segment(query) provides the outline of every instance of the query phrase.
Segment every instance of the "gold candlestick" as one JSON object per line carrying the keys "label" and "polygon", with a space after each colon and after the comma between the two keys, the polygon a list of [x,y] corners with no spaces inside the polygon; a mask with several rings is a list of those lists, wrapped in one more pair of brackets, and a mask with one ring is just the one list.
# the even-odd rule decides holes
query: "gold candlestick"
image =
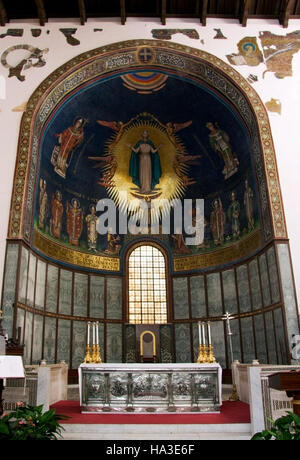
{"label": "gold candlestick", "polygon": [[95,361],[93,362],[98,363],[102,363],[102,361],[100,353],[100,345],[96,345]]}
{"label": "gold candlestick", "polygon": [[88,344],[86,347],[86,354],[84,359],[84,363],[92,363],[92,356],[90,352],[90,347]]}
{"label": "gold candlestick", "polygon": [[208,348],[207,362],[210,363],[216,363],[216,359],[213,352],[213,346],[210,344]]}

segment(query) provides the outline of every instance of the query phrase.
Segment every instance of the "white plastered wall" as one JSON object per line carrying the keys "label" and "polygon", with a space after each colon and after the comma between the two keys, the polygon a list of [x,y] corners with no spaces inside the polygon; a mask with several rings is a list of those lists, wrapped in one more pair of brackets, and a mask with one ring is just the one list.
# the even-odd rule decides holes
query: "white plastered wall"
{"label": "white plastered wall", "polygon": [[[290,20],[287,30],[272,20],[249,20],[245,29],[235,20],[225,20],[207,19],[207,26],[203,27],[197,19],[184,20],[168,19],[166,26],[162,26],[159,19],[149,20],[128,18],[125,25],[121,26],[119,18],[94,21],[88,20],[84,26],[80,25],[78,20],[67,20],[63,22],[51,20],[43,28],[39,38],[32,37],[30,28],[40,28],[38,21],[21,22],[12,20],[6,27],[0,27],[0,33],[5,33],[8,28],[23,28],[24,32],[22,37],[7,37],[0,39],[0,56],[7,49],[14,45],[28,44],[42,49],[49,48],[49,52],[45,55],[46,65],[38,68],[33,67],[23,72],[26,81],[20,82],[14,77],[8,79],[8,69],[0,64],[0,83],[5,86],[5,95],[1,86],[0,99],[1,146],[0,191],[1,212],[0,227],[0,282],[2,282],[7,232],[12,188],[19,131],[22,113],[11,110],[27,101],[35,89],[52,71],[77,55],[89,50],[111,43],[134,39],[152,39],[151,30],[164,28],[181,29],[195,29],[199,34],[199,40],[191,39],[180,33],[172,35],[171,41],[200,49],[215,55],[229,64],[226,55],[238,52],[237,43],[246,36],[256,37],[260,48],[259,31],[269,31],[280,36],[300,29],[300,20]],[[274,74],[269,72],[262,76],[267,67],[262,62],[258,67],[235,66],[235,70],[239,71],[246,79],[250,73],[257,75],[258,81],[252,85],[264,103],[272,98],[279,99],[282,105],[281,115],[270,111],[269,115],[275,147],[287,226],[291,249],[296,286],[297,291],[300,292],[300,220],[298,195],[300,188],[299,182],[300,160],[299,112],[300,104],[300,51],[293,56],[293,76],[278,80]],[[72,46],[66,42],[66,38],[59,29],[70,27],[78,28],[74,37],[80,41],[80,45]],[[22,58],[22,50],[17,50],[8,56],[10,65],[16,65]],[[214,28],[221,28],[226,40],[214,39],[216,33]],[[94,32],[94,28],[103,29],[103,31]]]}

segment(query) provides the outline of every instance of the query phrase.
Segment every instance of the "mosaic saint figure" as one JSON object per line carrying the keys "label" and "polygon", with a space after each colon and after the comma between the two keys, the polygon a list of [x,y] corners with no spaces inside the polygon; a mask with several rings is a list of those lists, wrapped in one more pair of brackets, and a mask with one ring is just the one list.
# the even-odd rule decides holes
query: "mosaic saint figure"
{"label": "mosaic saint figure", "polygon": [[244,202],[246,214],[246,216],[248,224],[248,229],[249,231],[253,230],[254,226],[254,219],[253,198],[253,192],[248,183],[248,181],[246,178],[245,183]]}
{"label": "mosaic saint figure", "polygon": [[139,187],[141,194],[151,194],[154,188],[159,182],[162,173],[160,159],[158,151],[161,145],[156,148],[149,138],[149,134],[147,130],[142,131],[141,141],[140,139],[134,147],[129,144],[126,145],[131,148],[132,152],[130,157],[129,174],[132,178],[133,183]]}
{"label": "mosaic saint figure", "polygon": [[225,179],[227,179],[237,172],[238,168],[239,162],[236,155],[232,150],[229,140],[230,140],[228,134],[224,131],[219,128],[217,123],[208,122],[206,125],[210,132],[209,137],[209,141],[211,146],[223,160],[224,164],[223,172]]}
{"label": "mosaic saint figure", "polygon": [[240,214],[240,205],[238,201],[236,199],[236,195],[234,191],[232,191],[231,196],[231,203],[229,207],[227,212],[229,221],[231,223],[232,235],[235,239],[239,238],[240,234],[240,224],[239,220]]}
{"label": "mosaic saint figure", "polygon": [[112,229],[110,227],[107,233],[107,247],[105,250],[106,253],[113,254],[118,254],[120,250],[121,246],[120,243],[120,239],[119,235],[116,235],[112,233]]}
{"label": "mosaic saint figure", "polygon": [[96,214],[96,209],[94,205],[91,205],[90,208],[91,213],[87,215],[85,219],[86,221],[87,226],[87,230],[88,250],[90,250],[97,251],[97,239],[98,235],[97,228],[97,222],[98,218]]}
{"label": "mosaic saint figure", "polygon": [[53,237],[58,239],[60,240],[62,224],[62,219],[64,208],[63,208],[61,191],[57,190],[55,194],[56,195],[52,194],[51,205],[51,210],[50,229],[50,233]]}
{"label": "mosaic saint figure", "polygon": [[56,135],[58,138],[59,146],[55,146],[52,153],[51,162],[54,167],[54,171],[63,178],[66,179],[66,170],[71,162],[67,163],[70,155],[79,144],[83,141],[84,137],[84,126],[86,121],[83,117],[78,117],[75,121],[74,125],[67,128],[61,133]]}
{"label": "mosaic saint figure", "polygon": [[178,254],[188,254],[191,252],[189,248],[187,247],[182,234],[180,233],[176,234],[174,234],[172,235],[174,247],[174,252]]}
{"label": "mosaic saint figure", "polygon": [[211,212],[210,219],[210,226],[215,246],[216,245],[222,245],[224,241],[224,227],[226,219],[226,216],[223,210],[222,203],[220,198],[213,200],[213,211]]}
{"label": "mosaic saint figure", "polygon": [[40,184],[39,205],[39,210],[38,227],[42,230],[44,231],[45,227],[45,221],[47,216],[48,210],[48,196],[46,190],[47,185],[45,180],[41,178],[40,180]]}
{"label": "mosaic saint figure", "polygon": [[83,227],[83,221],[84,211],[80,208],[80,204],[78,200],[73,198],[71,202],[71,206],[67,201],[66,208],[66,221],[67,231],[69,238],[69,244],[76,246],[80,245],[79,244],[79,239],[81,235]]}

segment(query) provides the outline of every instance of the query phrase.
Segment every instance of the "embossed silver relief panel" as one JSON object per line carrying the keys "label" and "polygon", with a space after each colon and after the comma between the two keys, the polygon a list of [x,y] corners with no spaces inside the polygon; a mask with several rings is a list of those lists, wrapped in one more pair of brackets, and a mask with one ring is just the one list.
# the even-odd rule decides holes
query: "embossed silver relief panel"
{"label": "embossed silver relief panel", "polygon": [[92,373],[84,374],[84,386],[83,401],[85,404],[89,404],[93,403],[95,404],[99,403],[103,404],[105,401],[105,378],[104,374]]}
{"label": "embossed silver relief panel", "polygon": [[132,374],[132,403],[136,402],[140,403],[145,400],[148,403],[153,401],[157,401],[159,402],[168,400],[168,374],[156,374],[148,373],[146,374]]}

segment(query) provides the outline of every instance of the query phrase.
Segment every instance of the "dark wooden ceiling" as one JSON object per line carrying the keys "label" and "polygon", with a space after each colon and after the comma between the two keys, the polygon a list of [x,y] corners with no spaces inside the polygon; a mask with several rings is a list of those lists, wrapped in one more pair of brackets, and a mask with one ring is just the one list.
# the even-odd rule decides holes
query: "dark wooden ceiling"
{"label": "dark wooden ceiling", "polygon": [[290,18],[300,19],[300,0],[0,0],[0,25],[5,26],[10,20],[21,19],[37,19],[43,27],[49,18],[77,18],[83,26],[88,18],[102,18],[106,17],[119,18],[121,23],[125,25],[127,17],[145,17],[145,22],[151,18],[160,18],[162,25],[166,25],[168,18],[197,18],[205,27],[207,18],[234,18],[239,20],[242,25],[247,26],[247,18],[276,19],[283,27],[287,27]]}

